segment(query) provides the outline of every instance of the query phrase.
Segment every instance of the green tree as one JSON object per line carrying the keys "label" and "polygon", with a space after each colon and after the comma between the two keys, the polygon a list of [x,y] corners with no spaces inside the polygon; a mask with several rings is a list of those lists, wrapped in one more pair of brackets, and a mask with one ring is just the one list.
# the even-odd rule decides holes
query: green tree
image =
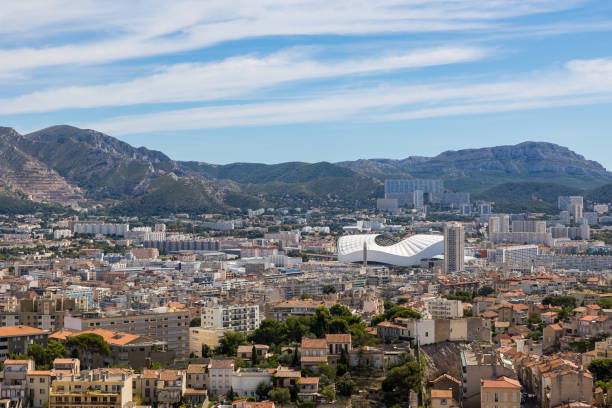
{"label": "green tree", "polygon": [[336,370],[334,367],[324,363],[322,363],[317,366],[318,370],[318,372],[321,376],[325,375],[329,380],[329,381],[333,382],[336,377]]}
{"label": "green tree", "polygon": [[328,327],[327,333],[334,334],[343,334],[348,333],[349,329],[348,325],[346,321],[346,320],[339,318],[334,318],[329,322]]}
{"label": "green tree", "polygon": [[72,348],[83,351],[92,353],[96,353],[106,355],[110,355],[110,348],[102,336],[94,333],[85,333],[70,337],[66,341],[66,345],[68,348]]}
{"label": "green tree", "polygon": [[287,332],[287,340],[290,342],[295,342],[299,343],[303,337],[306,337],[310,332],[312,324],[313,316],[291,316],[286,320]]}
{"label": "green tree", "polygon": [[233,389],[234,388],[230,386],[230,388],[227,395],[227,400],[231,402],[232,401],[234,401],[237,397],[237,395]]}
{"label": "green tree", "polygon": [[337,292],[336,288],[332,285],[325,285],[322,290],[323,294],[332,294]]}
{"label": "green tree", "polygon": [[496,292],[495,291],[491,286],[483,286],[477,291],[477,295],[485,297]]}
{"label": "green tree", "polygon": [[383,314],[375,316],[371,321],[371,325],[374,326],[383,321],[391,321],[398,317],[420,319],[421,317],[420,313],[410,309],[394,304],[390,302],[385,302],[385,311]]}
{"label": "green tree", "polygon": [[603,309],[612,309],[612,297],[602,297],[597,301],[597,305],[598,305]]}
{"label": "green tree", "polygon": [[200,327],[201,325],[201,317],[197,317],[192,319],[191,319],[190,323],[190,327]]}
{"label": "green tree", "polygon": [[258,384],[255,392],[259,400],[264,400],[268,397],[268,393],[269,393],[271,389],[269,385],[265,382],[263,381]]}
{"label": "green tree", "polygon": [[212,356],[212,349],[206,344],[202,344],[201,352],[202,358],[207,358]]}
{"label": "green tree", "polygon": [[298,350],[297,345],[293,351],[292,363],[292,367],[298,367],[300,364],[300,359],[298,354]]}
{"label": "green tree", "polygon": [[308,299],[312,299],[312,295],[311,295],[307,293],[303,293],[301,296],[302,301],[303,300]]}
{"label": "green tree", "polygon": [[564,320],[569,318],[570,316],[571,318],[572,307],[570,306],[565,306],[567,307],[562,307],[560,311],[558,313],[558,319],[560,320]]}
{"label": "green tree", "polygon": [[336,375],[339,377],[344,375],[348,370],[349,358],[348,353],[343,348],[338,362],[337,367]]}
{"label": "green tree", "polygon": [[330,403],[335,400],[336,396],[336,394],[333,390],[329,389],[325,389],[321,391],[321,393],[326,399]]}
{"label": "green tree", "polygon": [[336,383],[336,388],[339,394],[344,396],[349,397],[355,392],[356,388],[356,384],[351,378],[350,374],[347,373],[337,379],[335,385]]}
{"label": "green tree", "polygon": [[253,344],[251,352],[251,360],[252,366],[256,366],[258,362],[257,357],[257,351],[255,345]]}
{"label": "green tree", "polygon": [[401,366],[392,368],[382,384],[383,391],[388,392],[400,392],[404,393],[408,390],[418,391],[421,385],[422,379],[422,373],[420,365],[415,361],[409,362]]}
{"label": "green tree", "polygon": [[225,332],[223,336],[219,341],[218,352],[217,354],[228,356],[232,356],[236,355],[239,344],[240,345],[246,344],[247,342],[246,336],[242,333],[238,332]]}
{"label": "green tree", "polygon": [[30,344],[27,349],[27,355],[33,359],[38,370],[47,370],[51,368],[53,361],[57,358],[63,358],[66,352],[65,347],[60,343],[54,340],[50,340],[45,348],[38,344]]}
{"label": "green tree", "polygon": [[590,372],[594,375],[596,381],[601,381],[608,382],[612,381],[612,359],[608,358],[599,358],[593,360],[589,363],[587,367]]}
{"label": "green tree", "polygon": [[234,360],[234,367],[237,368],[246,368],[247,366],[247,364],[245,360],[239,357],[235,357]]}
{"label": "green tree", "polygon": [[283,405],[281,404],[286,404],[290,402],[291,400],[291,396],[290,391],[286,388],[281,388],[277,387],[269,391],[268,396],[269,399],[274,402]]}
{"label": "green tree", "polygon": [[352,314],[349,309],[345,306],[338,303],[337,303],[333,305],[332,305],[329,311],[332,316],[345,318],[346,319],[352,317]]}
{"label": "green tree", "polygon": [[328,331],[328,327],[330,318],[329,310],[324,306],[320,306],[316,309],[315,313],[313,325],[311,331],[319,338],[323,338]]}
{"label": "green tree", "polygon": [[571,307],[573,310],[576,306],[576,299],[571,296],[547,296],[542,300],[542,304],[546,305],[559,306],[564,308],[567,307]]}
{"label": "green tree", "polygon": [[288,331],[287,325],[272,319],[264,319],[259,326],[247,339],[257,344],[274,345],[279,345],[284,343],[287,341]]}

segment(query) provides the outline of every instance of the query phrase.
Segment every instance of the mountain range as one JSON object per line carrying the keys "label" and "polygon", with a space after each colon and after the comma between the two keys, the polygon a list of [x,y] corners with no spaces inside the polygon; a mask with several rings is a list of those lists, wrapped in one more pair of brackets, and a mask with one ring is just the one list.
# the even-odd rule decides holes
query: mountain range
{"label": "mountain range", "polygon": [[441,178],[449,190],[471,192],[474,198],[488,199],[507,205],[520,202],[522,206],[550,209],[559,194],[585,194],[601,201],[612,201],[612,174],[597,162],[588,160],[565,147],[550,143],[526,142],[516,145],[444,152],[434,157],[411,156],[405,159],[367,159],[334,163],[322,162],[316,163],[290,162],[278,164],[238,163],[219,165],[200,162],[173,160],[161,152],[131,145],[97,131],[61,125],[22,135],[11,128],[0,127],[0,209],[38,208],[33,203],[66,203],[84,201],[101,203],[116,213],[161,214],[176,212],[230,211],[265,206],[321,206],[373,207],[375,198],[383,196],[383,181],[387,178]]}

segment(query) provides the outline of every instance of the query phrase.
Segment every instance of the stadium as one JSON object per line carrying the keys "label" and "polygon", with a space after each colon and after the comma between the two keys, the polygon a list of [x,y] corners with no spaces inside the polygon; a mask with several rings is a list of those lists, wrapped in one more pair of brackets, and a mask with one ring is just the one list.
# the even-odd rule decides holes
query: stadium
{"label": "stadium", "polygon": [[379,263],[397,266],[410,266],[419,265],[420,260],[426,258],[430,258],[444,253],[444,239],[442,235],[424,234],[413,235],[404,239],[400,240],[395,239],[389,236],[378,234],[362,234],[358,235],[349,235],[341,237],[338,241],[337,247],[338,253],[338,261],[343,262],[361,262],[364,258],[364,248],[367,253],[367,262]]}

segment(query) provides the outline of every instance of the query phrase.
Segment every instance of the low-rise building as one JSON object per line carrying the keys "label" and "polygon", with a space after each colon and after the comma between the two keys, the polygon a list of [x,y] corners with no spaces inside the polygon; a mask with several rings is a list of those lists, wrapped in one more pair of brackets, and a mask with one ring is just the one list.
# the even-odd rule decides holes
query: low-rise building
{"label": "low-rise building", "polygon": [[5,360],[4,364],[1,390],[0,393],[1,398],[5,399],[9,399],[13,402],[24,401],[27,397],[27,372],[35,369],[33,360]]}
{"label": "low-rise building", "polygon": [[519,408],[521,401],[521,397],[520,393],[521,389],[520,381],[503,376],[495,380],[481,379],[480,394],[481,398],[480,407],[485,408]]}
{"label": "low-rise building", "polygon": [[169,408],[180,402],[186,389],[186,375],[185,371],[181,370],[164,369],[158,370],[144,369],[141,375],[137,376],[134,382],[136,386],[133,394],[140,396],[143,402],[163,408]]}
{"label": "low-rise building", "polygon": [[194,389],[207,389],[208,368],[208,364],[197,364],[193,363],[188,365],[186,379],[187,388]]}
{"label": "low-rise building", "polygon": [[64,324],[65,328],[78,331],[91,330],[99,328],[130,333],[152,338],[167,343],[167,351],[174,352],[177,358],[187,358],[189,354],[189,329],[190,317],[189,310],[166,307],[161,307],[144,311],[124,311],[112,313],[92,312],[84,313],[79,316],[65,317]]}
{"label": "low-rise building", "polygon": [[[82,361],[84,367],[93,368],[98,368],[118,365],[127,366],[133,369],[137,369],[145,367],[148,361],[155,361],[168,363],[174,360],[175,353],[167,351],[167,343],[141,335],[102,329],[87,330],[80,332],[66,329],[52,334],[48,338],[64,343],[70,338],[83,334],[93,334],[101,336],[109,346],[110,354],[106,355],[99,353],[79,353],[81,359],[87,361]],[[72,349],[67,346],[68,352]]]}
{"label": "low-rise building", "polygon": [[229,391],[232,386],[232,377],[234,369],[234,359],[223,359],[211,358],[208,367],[208,389],[210,394],[214,396],[224,395]]}
{"label": "low-rise building", "polygon": [[26,352],[29,345],[32,344],[38,344],[45,347],[47,343],[48,332],[37,328],[26,326],[12,326],[10,327],[0,327],[0,361],[4,361],[10,354],[22,354]]}
{"label": "low-rise building", "polygon": [[427,300],[427,309],[429,313],[433,319],[446,319],[459,318],[463,317],[463,302],[459,300],[454,300],[443,298],[434,298]]}
{"label": "low-rise building", "polygon": [[259,305],[255,304],[242,303],[242,304],[219,305],[202,307],[201,324],[203,328],[210,328],[228,330],[249,333],[257,329],[260,324]]}
{"label": "low-rise building", "polygon": [[133,405],[132,398],[132,372],[129,370],[113,368],[107,368],[80,372],[79,376],[71,375],[66,376],[60,375],[52,382],[49,400],[49,408],[67,407],[98,408],[102,406],[110,408],[129,408]]}
{"label": "low-rise building", "polygon": [[453,398],[451,389],[444,390],[432,389],[430,393],[430,400],[431,408],[452,408],[459,407],[459,405]]}

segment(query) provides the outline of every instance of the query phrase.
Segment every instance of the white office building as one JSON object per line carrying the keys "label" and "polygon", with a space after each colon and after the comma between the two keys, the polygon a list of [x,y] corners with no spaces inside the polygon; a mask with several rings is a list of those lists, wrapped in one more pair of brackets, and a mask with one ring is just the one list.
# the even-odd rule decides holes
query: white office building
{"label": "white office building", "polygon": [[242,303],[242,304],[219,305],[211,306],[206,306],[202,308],[201,319],[201,324],[203,328],[212,328],[249,333],[255,330],[259,327],[260,323],[259,305]]}
{"label": "white office building", "polygon": [[101,223],[74,223],[73,226],[73,232],[81,234],[99,234],[113,236],[119,236],[123,237],[130,231],[129,224]]}
{"label": "white office building", "polygon": [[442,298],[433,298],[428,300],[427,301],[427,308],[430,314],[432,319],[446,319],[459,318],[463,317],[463,305],[462,301],[458,300],[453,300]]}

